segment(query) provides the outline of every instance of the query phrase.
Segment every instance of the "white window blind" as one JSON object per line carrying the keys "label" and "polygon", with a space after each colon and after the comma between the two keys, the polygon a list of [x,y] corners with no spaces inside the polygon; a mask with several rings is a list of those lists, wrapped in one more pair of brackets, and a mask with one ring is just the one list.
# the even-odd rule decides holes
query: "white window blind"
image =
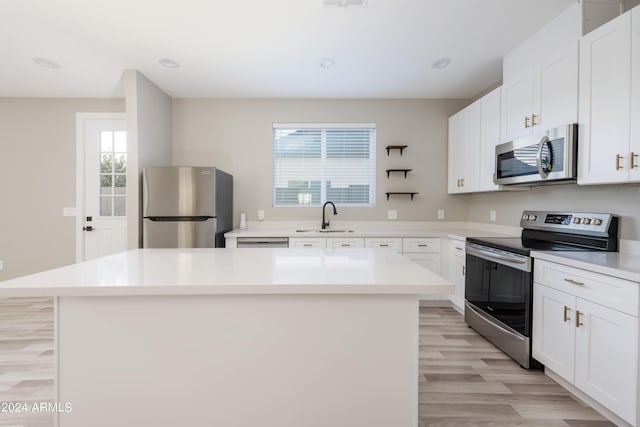
{"label": "white window blind", "polygon": [[375,202],[375,139],[375,124],[305,125],[273,124],[273,206],[319,206],[330,200],[337,205],[358,206],[373,206]]}

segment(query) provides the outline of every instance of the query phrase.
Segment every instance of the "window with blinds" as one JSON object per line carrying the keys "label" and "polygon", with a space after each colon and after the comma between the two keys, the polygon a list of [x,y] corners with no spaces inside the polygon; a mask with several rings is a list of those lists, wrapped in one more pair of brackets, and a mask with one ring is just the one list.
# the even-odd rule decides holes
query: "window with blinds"
{"label": "window with blinds", "polygon": [[319,206],[328,201],[345,206],[375,206],[375,124],[305,125],[273,124],[273,206]]}

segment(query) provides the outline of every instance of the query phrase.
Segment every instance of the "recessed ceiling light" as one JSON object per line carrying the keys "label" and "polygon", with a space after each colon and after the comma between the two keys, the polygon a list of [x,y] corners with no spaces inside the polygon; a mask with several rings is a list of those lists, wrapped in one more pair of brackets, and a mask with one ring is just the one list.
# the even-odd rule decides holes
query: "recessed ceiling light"
{"label": "recessed ceiling light", "polygon": [[446,67],[451,63],[451,59],[446,57],[443,57],[433,62],[432,65],[433,68],[441,69]]}
{"label": "recessed ceiling light", "polygon": [[326,69],[333,67],[335,64],[335,60],[331,58],[323,58],[319,60],[319,64],[321,68]]}
{"label": "recessed ceiling light", "polygon": [[350,6],[354,6],[365,7],[367,6],[368,0],[323,0],[322,2],[323,6],[334,7],[346,8]]}
{"label": "recessed ceiling light", "polygon": [[158,61],[160,64],[168,68],[178,68],[180,65],[177,61],[169,58],[160,58]]}
{"label": "recessed ceiling light", "polygon": [[43,67],[51,69],[56,69],[60,68],[60,64],[54,61],[41,57],[35,57],[31,60],[35,63]]}

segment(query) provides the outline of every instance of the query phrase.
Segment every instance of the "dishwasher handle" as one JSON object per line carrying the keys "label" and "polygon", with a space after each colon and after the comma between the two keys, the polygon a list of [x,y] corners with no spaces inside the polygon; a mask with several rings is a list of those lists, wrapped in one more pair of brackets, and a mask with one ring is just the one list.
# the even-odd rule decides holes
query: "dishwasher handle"
{"label": "dishwasher handle", "polygon": [[289,248],[289,241],[288,237],[237,237],[237,248]]}

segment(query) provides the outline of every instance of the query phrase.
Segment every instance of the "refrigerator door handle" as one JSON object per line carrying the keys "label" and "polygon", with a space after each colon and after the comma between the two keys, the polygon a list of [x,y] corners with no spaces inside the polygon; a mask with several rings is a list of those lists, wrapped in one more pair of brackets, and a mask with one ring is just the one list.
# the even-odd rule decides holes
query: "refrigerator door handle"
{"label": "refrigerator door handle", "polygon": [[170,222],[187,221],[191,222],[206,221],[216,217],[210,216],[148,216],[143,218],[157,222]]}

